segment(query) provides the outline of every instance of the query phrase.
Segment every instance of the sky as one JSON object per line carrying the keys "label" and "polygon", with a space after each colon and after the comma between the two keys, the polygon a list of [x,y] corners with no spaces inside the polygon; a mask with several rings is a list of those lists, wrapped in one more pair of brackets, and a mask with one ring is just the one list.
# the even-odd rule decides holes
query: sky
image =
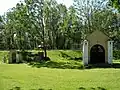
{"label": "sky", "polygon": [[[0,0],[0,15],[3,15],[4,13],[5,12],[9,9],[16,6],[16,4],[21,0]],[[57,3],[62,3],[66,5],[68,8],[71,4],[72,6],[72,0],[56,0],[59,2]]]}
{"label": "sky", "polygon": [[73,1],[74,0],[57,0],[59,4],[60,3],[63,3],[64,4],[68,7],[72,5]]}

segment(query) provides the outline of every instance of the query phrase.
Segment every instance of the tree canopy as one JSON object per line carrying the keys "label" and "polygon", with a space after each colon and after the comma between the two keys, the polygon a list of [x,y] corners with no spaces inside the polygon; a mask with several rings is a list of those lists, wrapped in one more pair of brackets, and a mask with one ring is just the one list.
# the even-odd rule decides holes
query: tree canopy
{"label": "tree canopy", "polygon": [[74,0],[74,4],[68,8],[63,4],[58,4],[56,0],[25,0],[16,4],[16,7],[11,8],[5,15],[1,16],[0,17],[0,45],[0,49],[9,49],[7,50],[14,49],[24,50],[27,49],[34,49],[38,47],[38,45],[42,44],[43,43],[47,48],[48,49],[65,49],[80,48],[83,40],[85,39],[87,35],[96,30],[100,30],[105,33],[114,40],[115,40],[115,45],[113,45],[117,48],[120,48],[118,44],[120,41],[120,27],[119,29],[120,23],[120,18],[118,14],[113,12],[115,11],[111,8],[113,7],[108,7],[108,2],[107,4],[105,0]]}

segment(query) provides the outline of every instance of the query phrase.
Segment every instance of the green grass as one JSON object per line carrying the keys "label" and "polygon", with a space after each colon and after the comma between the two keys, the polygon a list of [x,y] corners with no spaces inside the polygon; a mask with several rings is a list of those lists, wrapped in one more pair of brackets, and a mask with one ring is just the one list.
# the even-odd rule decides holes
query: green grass
{"label": "green grass", "polygon": [[[82,54],[80,50],[48,50],[47,53],[48,57],[52,60],[67,60],[65,59],[69,60],[82,59]],[[32,52],[36,53],[39,51],[33,50],[32,51]]]}
{"label": "green grass", "polygon": [[[31,65],[23,64],[0,64],[0,90],[120,90],[120,67],[114,68],[102,68],[86,69],[82,69],[82,70],[77,68],[71,69],[59,69],[63,67],[60,65],[66,65],[66,64],[73,66],[78,65],[77,67],[82,64],[81,60],[78,60],[80,59],[74,61],[74,59],[81,57],[80,52],[72,51],[59,51],[55,50],[57,51],[48,51],[48,56],[50,57],[51,61],[46,62],[39,65],[38,64],[39,68],[35,68],[38,66],[32,67]],[[0,60],[2,59],[3,55],[7,55],[7,52],[0,52]],[[120,63],[118,59],[117,61],[113,61],[116,63],[120,65]],[[55,67],[51,67],[52,65],[55,66],[55,65],[61,67],[59,68]],[[45,66],[45,65],[49,65],[50,66]],[[50,64],[45,64],[48,63]]]}
{"label": "green grass", "polygon": [[[39,67],[37,68],[44,67],[54,68],[67,69],[84,69],[84,67],[82,61],[81,62],[82,57],[82,53],[80,51],[70,50],[50,50],[52,51],[47,51],[47,54],[50,59],[51,60],[46,62],[40,63],[30,63],[29,65],[33,66],[34,67]],[[33,51],[32,52],[36,53],[39,51]]]}
{"label": "green grass", "polygon": [[[50,89],[55,90],[120,90],[120,69],[92,69],[86,70],[88,69],[83,70],[71,69],[59,69],[41,68],[34,68],[30,67],[27,65],[23,64],[15,65],[1,64],[0,67],[0,90],[8,90],[16,87],[20,87],[21,89],[22,90],[29,90],[36,89],[34,90],[42,89],[46,90]],[[85,88],[86,89],[83,89],[81,88]],[[91,89],[94,88],[96,89]]]}

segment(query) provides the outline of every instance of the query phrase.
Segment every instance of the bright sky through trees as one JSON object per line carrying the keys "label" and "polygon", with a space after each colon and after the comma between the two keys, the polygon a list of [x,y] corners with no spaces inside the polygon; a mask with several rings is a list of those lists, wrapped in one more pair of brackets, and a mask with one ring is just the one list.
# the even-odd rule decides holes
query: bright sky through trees
{"label": "bright sky through trees", "polygon": [[[16,4],[17,3],[21,0],[0,0],[0,15],[4,14],[4,12],[5,12],[10,8],[14,7]],[[72,0],[57,0],[59,4],[60,3],[64,3],[68,8],[72,3]],[[22,0],[22,1],[23,1],[24,0]]]}

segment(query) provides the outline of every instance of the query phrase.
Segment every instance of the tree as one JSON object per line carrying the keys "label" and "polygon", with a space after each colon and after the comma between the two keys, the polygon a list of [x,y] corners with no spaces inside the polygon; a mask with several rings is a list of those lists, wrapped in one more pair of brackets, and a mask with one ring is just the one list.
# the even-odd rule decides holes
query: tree
{"label": "tree", "polygon": [[44,53],[45,51],[45,57],[47,57],[46,47],[45,38],[45,23],[44,8],[44,0],[25,0],[25,2],[27,6],[29,15],[30,15],[30,19],[34,20],[33,21],[36,25],[34,26],[38,27],[36,29],[38,30],[36,30],[39,34],[40,35],[41,43],[41,45],[43,41]]}
{"label": "tree", "polygon": [[43,42],[45,54],[45,58],[47,56],[46,49],[48,47],[51,49],[68,49],[72,48],[73,44],[81,44],[83,39],[89,34],[95,30],[100,30],[105,33],[112,37],[118,44],[119,38],[119,19],[117,14],[113,12],[112,8],[107,6],[107,2],[104,0],[74,0],[74,5],[68,8],[64,5],[62,4],[58,4],[56,0],[25,0],[24,3],[20,2],[14,7],[7,12],[4,16],[0,17],[0,31],[1,39],[0,41],[2,46],[5,46],[2,48],[9,49],[14,49],[12,48],[23,50],[30,49],[34,49],[38,47]]}
{"label": "tree", "polygon": [[29,47],[28,42],[28,34],[30,34],[30,32],[29,32],[31,28],[32,25],[30,24],[32,24],[30,19],[29,18],[28,13],[27,15],[27,10],[26,6],[22,3],[18,3],[16,6],[16,7],[13,8],[8,11],[4,17],[5,17],[5,28],[3,32],[4,32],[5,42],[5,46],[9,48],[7,49],[13,49],[13,48],[15,49],[24,50],[28,48]]}
{"label": "tree", "polygon": [[114,8],[118,9],[119,13],[120,11],[120,0],[110,0],[111,4]]}
{"label": "tree", "polygon": [[[107,33],[110,32],[108,28],[112,25],[113,15],[112,9],[107,7],[107,3],[106,5],[104,0],[100,1],[101,0],[89,0],[91,1],[87,0],[82,1],[84,2],[77,0],[75,0],[75,4],[74,2],[77,13],[78,11],[78,16],[80,20],[83,24],[84,28],[83,26],[84,30],[83,28],[83,38],[88,34],[94,31],[95,30],[100,30],[104,32],[104,33],[107,32]],[[87,4],[84,4],[85,3]]]}

